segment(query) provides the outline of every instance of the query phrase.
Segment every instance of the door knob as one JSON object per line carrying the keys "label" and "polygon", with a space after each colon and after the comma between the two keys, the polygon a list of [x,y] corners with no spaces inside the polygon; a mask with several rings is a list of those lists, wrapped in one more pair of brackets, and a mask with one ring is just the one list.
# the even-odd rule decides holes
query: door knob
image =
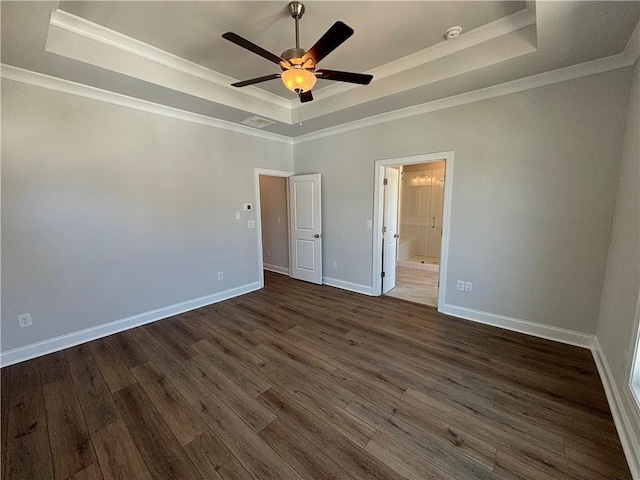
{"label": "door knob", "polygon": [[401,236],[398,234],[394,234],[394,238],[398,238]]}
{"label": "door knob", "polygon": [[314,236],[315,238],[319,238],[322,236],[319,234],[315,234]]}

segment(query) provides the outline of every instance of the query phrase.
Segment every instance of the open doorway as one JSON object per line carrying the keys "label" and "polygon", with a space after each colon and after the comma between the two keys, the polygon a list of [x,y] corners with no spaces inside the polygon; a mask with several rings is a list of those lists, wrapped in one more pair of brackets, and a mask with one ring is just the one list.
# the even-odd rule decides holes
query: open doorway
{"label": "open doorway", "polygon": [[270,271],[286,275],[290,275],[290,253],[288,201],[288,192],[287,179],[293,176],[293,172],[259,169],[255,169],[255,183],[256,221],[258,245],[258,257],[259,277],[262,287],[264,287],[264,270]]}
{"label": "open doorway", "polygon": [[[444,205],[445,161],[428,162],[397,167],[400,171],[397,196],[398,213],[397,230],[398,234],[395,272],[395,287],[386,292],[387,295],[432,306],[437,306]],[[395,193],[388,190],[385,194],[385,211],[388,206],[388,197]]]}
{"label": "open doorway", "polygon": [[374,251],[378,253],[374,257],[374,295],[383,294],[436,307],[444,304],[451,189],[450,184],[452,171],[453,152],[440,153],[376,161],[376,191],[374,223]]}
{"label": "open doorway", "polygon": [[288,275],[290,274],[289,263],[289,241],[287,197],[287,179],[282,177],[259,175],[260,187],[260,203],[263,268],[265,270]]}

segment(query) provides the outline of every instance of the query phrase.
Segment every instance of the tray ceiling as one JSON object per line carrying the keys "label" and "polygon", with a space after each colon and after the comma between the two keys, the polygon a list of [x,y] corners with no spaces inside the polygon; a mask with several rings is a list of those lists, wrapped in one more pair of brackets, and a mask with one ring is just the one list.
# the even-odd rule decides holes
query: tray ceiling
{"label": "tray ceiling", "polygon": [[[287,10],[287,2],[204,1],[198,2],[2,2],[2,63],[158,104],[236,123],[253,114],[277,121],[264,130],[291,137],[504,83],[622,53],[627,46],[640,17],[640,2],[378,2],[305,2],[306,11],[301,22],[301,46],[308,48],[338,19],[353,27],[355,34],[323,61],[320,67],[374,74],[372,85],[362,87],[319,80],[314,90],[315,101],[303,105],[277,80],[238,90],[230,86],[231,82],[277,72],[277,66],[220,38],[221,33],[231,30],[277,54],[294,45],[294,24]],[[459,38],[448,41],[442,37],[446,28],[459,24],[465,29]]]}

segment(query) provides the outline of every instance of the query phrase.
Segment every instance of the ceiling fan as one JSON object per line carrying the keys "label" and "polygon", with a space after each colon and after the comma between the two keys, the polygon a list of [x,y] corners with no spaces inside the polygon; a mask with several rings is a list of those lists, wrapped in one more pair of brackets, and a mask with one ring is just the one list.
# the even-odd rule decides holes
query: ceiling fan
{"label": "ceiling fan", "polygon": [[233,83],[233,87],[242,87],[280,78],[288,89],[298,94],[302,103],[312,101],[313,97],[311,91],[318,78],[328,80],[366,85],[370,83],[373,75],[322,69],[316,70],[317,64],[325,57],[350,37],[355,31],[342,22],[338,21],[308,50],[301,49],[299,45],[299,22],[305,11],[304,5],[297,1],[293,1],[288,4],[289,11],[295,22],[295,48],[288,49],[278,56],[232,32],[222,34],[223,38],[256,54],[279,65],[282,72]]}

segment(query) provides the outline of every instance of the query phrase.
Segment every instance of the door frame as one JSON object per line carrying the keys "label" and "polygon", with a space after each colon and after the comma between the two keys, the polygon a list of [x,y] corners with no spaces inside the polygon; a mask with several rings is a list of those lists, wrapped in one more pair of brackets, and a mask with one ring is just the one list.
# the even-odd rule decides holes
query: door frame
{"label": "door frame", "polygon": [[382,288],[382,279],[380,275],[382,268],[382,251],[383,241],[382,237],[384,188],[383,182],[384,178],[384,168],[390,166],[401,166],[440,161],[445,160],[444,206],[443,211],[443,226],[439,275],[438,305],[437,310],[441,311],[445,304],[445,298],[446,292],[450,234],[450,226],[454,157],[454,151],[439,152],[378,160],[374,161],[374,188],[373,243],[373,259],[372,280],[373,296],[380,296]]}
{"label": "door frame", "polygon": [[[385,276],[381,281],[381,294],[385,294],[396,286],[396,281],[395,271],[397,266],[398,244],[400,229],[400,207],[402,174],[402,166],[387,167],[383,168],[384,178],[388,180],[391,171],[395,171],[396,179],[396,195],[395,202],[396,206],[395,217],[395,229],[393,238],[390,243],[386,243],[390,234],[388,222],[391,210],[387,205],[387,200],[391,201],[391,195],[386,195],[390,190],[390,185],[394,182],[388,182],[384,185],[382,194],[383,200],[382,222],[381,229],[386,229],[382,234],[382,241],[381,270],[386,272]],[[387,248],[395,244],[394,249],[395,259],[393,263],[394,272],[390,273],[387,269],[388,265]],[[385,292],[386,284],[388,280],[393,280],[393,286]]]}
{"label": "door frame", "polygon": [[[287,178],[296,174],[290,171],[284,171],[259,168],[254,168],[254,194],[255,216],[257,239],[258,267],[258,276],[260,288],[264,288],[264,266],[263,251],[262,228],[261,213],[260,186],[259,176],[265,176],[282,177]],[[289,220],[290,212],[288,194],[288,181],[286,186],[287,210],[287,223],[288,239],[290,239],[290,231]],[[289,262],[291,262],[291,252],[289,252]],[[287,241],[289,251],[290,249],[289,240]]]}

